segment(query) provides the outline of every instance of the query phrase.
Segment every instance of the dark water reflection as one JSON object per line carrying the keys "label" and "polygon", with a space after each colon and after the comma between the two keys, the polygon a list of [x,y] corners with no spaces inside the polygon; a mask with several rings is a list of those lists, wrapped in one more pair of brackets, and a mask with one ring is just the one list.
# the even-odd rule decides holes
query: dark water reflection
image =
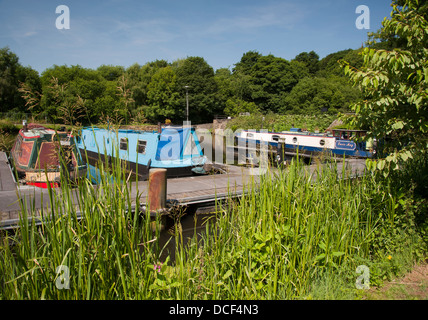
{"label": "dark water reflection", "polygon": [[188,206],[184,215],[178,218],[167,217],[164,222],[164,227],[159,236],[158,242],[158,246],[161,251],[160,260],[163,261],[170,255],[170,261],[175,261],[175,257],[177,245],[177,241],[182,242],[184,246],[188,245],[192,239],[197,238],[194,240],[201,240],[202,235],[206,233],[207,225],[210,227],[216,220],[215,207],[193,208]]}

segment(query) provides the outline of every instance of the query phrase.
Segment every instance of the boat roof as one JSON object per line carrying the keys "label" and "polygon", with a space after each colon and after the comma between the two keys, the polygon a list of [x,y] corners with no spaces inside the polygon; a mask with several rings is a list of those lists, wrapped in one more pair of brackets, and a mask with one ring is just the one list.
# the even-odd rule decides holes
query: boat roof
{"label": "boat roof", "polygon": [[56,131],[52,129],[47,128],[41,125],[35,124],[29,124],[26,131],[23,127],[19,132],[19,133],[23,138],[28,139],[33,139],[40,138],[46,135],[50,135],[51,136],[57,133],[58,135],[62,137],[65,135],[72,137],[73,136],[68,133],[63,131]]}
{"label": "boat roof", "polygon": [[[303,136],[314,136],[321,137],[332,138],[332,135],[327,133],[327,132],[322,133],[318,133],[306,131],[291,131],[271,132],[261,132],[246,130],[242,130],[242,132],[253,133],[258,133],[274,135],[284,135]],[[240,133],[235,133],[238,134]]]}
{"label": "boat roof", "polygon": [[335,131],[339,131],[354,132],[366,132],[366,130],[358,129],[352,129],[338,128],[334,128],[330,130]]}
{"label": "boat roof", "polygon": [[[162,127],[162,130],[161,135],[164,131],[169,132],[177,132],[181,133],[183,131],[190,129],[194,132],[195,127],[189,127],[177,126],[170,125]],[[144,133],[159,133],[157,130],[146,130],[126,129],[120,129],[121,128],[117,129],[118,134],[119,133],[139,133],[137,134]],[[93,126],[94,127],[86,127],[82,128],[82,131],[86,130],[91,131],[110,131],[115,133],[116,129],[112,129]]]}
{"label": "boat roof", "polygon": [[51,129],[42,128],[39,128],[35,129],[31,129],[26,131],[22,130],[20,130],[20,135],[25,138],[29,139],[30,138],[38,138],[44,135],[50,135],[55,134],[55,131]]}

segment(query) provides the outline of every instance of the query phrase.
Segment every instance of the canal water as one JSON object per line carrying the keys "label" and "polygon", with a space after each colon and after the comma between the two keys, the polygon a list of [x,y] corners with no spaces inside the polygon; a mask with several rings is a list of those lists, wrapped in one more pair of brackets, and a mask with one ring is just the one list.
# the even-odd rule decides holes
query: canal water
{"label": "canal water", "polygon": [[200,241],[203,235],[206,234],[207,226],[210,227],[216,220],[216,216],[214,212],[215,207],[205,212],[198,211],[193,208],[188,208],[187,213],[178,219],[167,218],[164,228],[160,232],[158,243],[159,247],[161,250],[160,260],[163,261],[169,256],[171,261],[175,261],[176,250],[178,247],[180,241],[183,246],[189,245],[192,239]]}

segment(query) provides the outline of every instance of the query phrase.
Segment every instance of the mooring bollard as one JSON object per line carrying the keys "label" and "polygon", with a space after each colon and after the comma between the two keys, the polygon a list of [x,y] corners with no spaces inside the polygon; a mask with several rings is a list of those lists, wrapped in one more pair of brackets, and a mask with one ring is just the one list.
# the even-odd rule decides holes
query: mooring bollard
{"label": "mooring bollard", "polygon": [[[161,210],[166,208],[167,181],[167,170],[159,168],[160,169],[153,169],[155,168],[149,170],[149,190],[148,194],[149,206],[150,215],[156,219],[156,214]],[[166,221],[165,216],[161,215],[160,223],[161,221],[160,230],[164,230]],[[152,220],[151,225],[152,231],[156,231],[156,222]]]}
{"label": "mooring bollard", "polygon": [[154,168],[149,170],[149,197],[150,207],[149,209],[151,212],[166,208],[167,181],[167,169],[156,169]]}

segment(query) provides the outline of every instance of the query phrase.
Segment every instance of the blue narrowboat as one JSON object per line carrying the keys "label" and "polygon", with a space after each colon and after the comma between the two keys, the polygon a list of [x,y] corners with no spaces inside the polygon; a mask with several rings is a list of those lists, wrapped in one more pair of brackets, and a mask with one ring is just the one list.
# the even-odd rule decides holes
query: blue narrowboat
{"label": "blue narrowboat", "polygon": [[323,153],[333,156],[363,158],[372,158],[375,152],[373,141],[367,142],[359,142],[357,138],[361,137],[366,133],[362,130],[333,129],[331,133],[315,133],[303,131],[299,128],[291,128],[290,131],[276,132],[260,132],[245,130],[237,133],[236,138],[237,145],[247,149],[250,144],[254,148],[262,143],[272,147],[277,150],[279,147],[286,156],[293,156],[298,152],[300,156],[309,158],[317,155]]}
{"label": "blue narrowboat", "polygon": [[167,169],[167,177],[175,177],[188,176],[194,174],[202,174],[206,173],[204,169],[207,159],[204,155],[194,128],[188,127],[170,127],[164,128],[157,131],[144,131],[128,129],[124,129],[112,130],[94,127],[87,127],[82,129],[77,140],[77,145],[83,157],[89,165],[96,167],[99,161],[110,162],[119,157],[121,161],[125,162],[127,171],[137,174],[139,180],[147,180],[150,168],[163,168]]}

